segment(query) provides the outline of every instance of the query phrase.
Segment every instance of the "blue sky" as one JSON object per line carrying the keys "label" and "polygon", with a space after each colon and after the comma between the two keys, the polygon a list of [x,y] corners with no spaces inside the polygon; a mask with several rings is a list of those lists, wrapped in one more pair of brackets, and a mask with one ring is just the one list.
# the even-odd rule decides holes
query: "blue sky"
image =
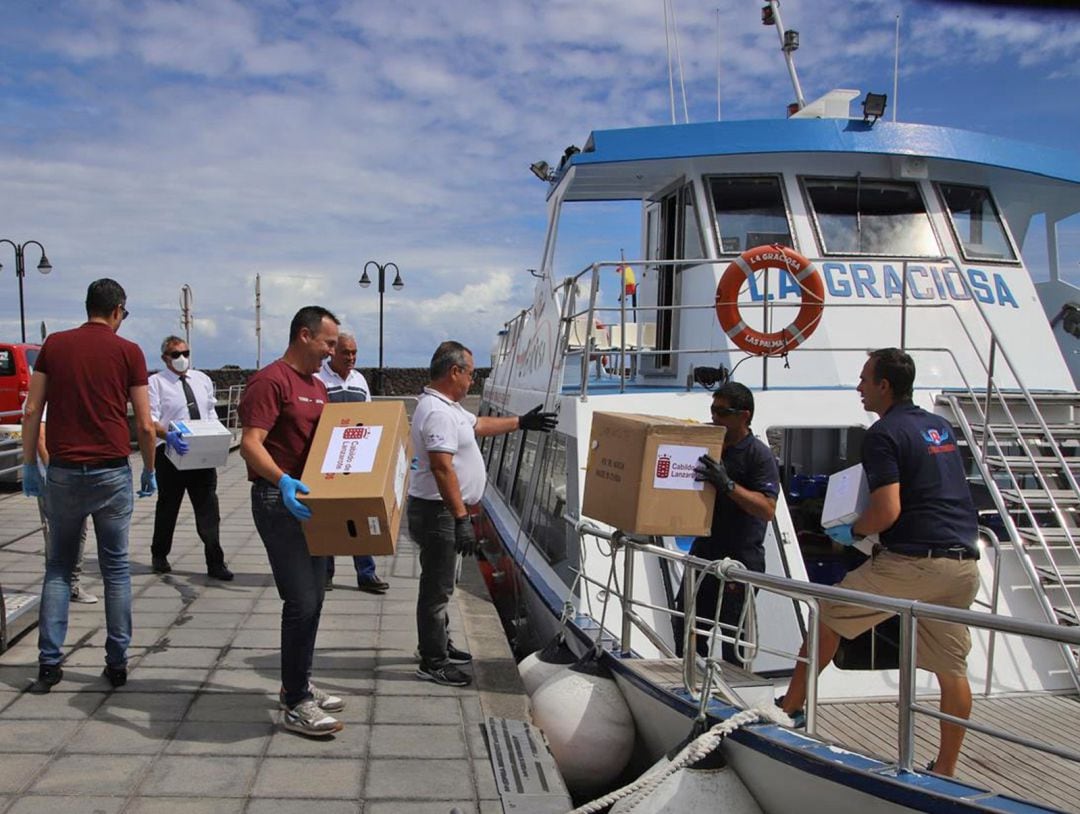
{"label": "blue sky", "polygon": [[[132,316],[121,332],[141,345],[154,366],[161,337],[180,330],[178,293],[185,282],[195,291],[195,360],[200,367],[255,363],[254,278],[263,275],[263,363],[281,354],[291,314],[304,303],[326,304],[360,335],[360,365],[377,359],[378,294],[356,284],[366,260],[397,263],[406,287],[386,294],[386,365],[424,365],[439,340],[461,338],[483,357],[501,323],[530,302],[530,269],[539,263],[545,224],[544,187],[527,170],[540,157],[554,164],[567,144],[583,144],[590,130],[670,122],[662,0],[429,1],[195,0],[3,0],[0,9],[0,238],[44,242],[55,272],[39,276],[36,249],[29,250],[26,289],[29,335],[44,318],[52,331],[79,324],[86,285],[98,276],[113,276],[127,288]],[[901,120],[961,127],[1076,151],[1080,112],[1074,100],[1080,74],[1080,15],[947,2],[786,0],[784,26],[801,31],[798,69],[808,100],[838,86],[888,92]],[[691,121],[716,118],[718,6],[722,116],[727,119],[780,117],[793,96],[774,31],[759,24],[759,4],[747,0],[675,1]],[[606,219],[615,231],[604,244],[582,235],[559,252],[565,273],[624,248],[635,256],[636,207],[614,206]],[[0,245],[0,337],[16,338],[19,328],[13,253]],[[891,98],[895,14],[903,17],[899,98]]]}

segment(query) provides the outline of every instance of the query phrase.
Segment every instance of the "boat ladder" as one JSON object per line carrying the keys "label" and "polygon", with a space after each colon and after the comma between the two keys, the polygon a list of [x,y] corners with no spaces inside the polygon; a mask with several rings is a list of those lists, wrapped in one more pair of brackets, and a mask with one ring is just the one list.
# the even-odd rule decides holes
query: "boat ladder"
{"label": "boat ladder", "polygon": [[[1080,625],[1080,489],[1076,484],[1080,473],[1080,429],[1075,420],[1080,401],[1080,393],[999,390],[992,381],[984,395],[962,390],[942,392],[937,405],[949,407],[966,441],[978,473],[972,479],[985,485],[992,506],[980,509],[980,513],[999,517],[1025,571],[1046,618],[1051,623],[1070,626]],[[1080,689],[1080,650],[1063,645],[1063,653],[1074,682]],[[979,522],[994,522],[985,516]]]}

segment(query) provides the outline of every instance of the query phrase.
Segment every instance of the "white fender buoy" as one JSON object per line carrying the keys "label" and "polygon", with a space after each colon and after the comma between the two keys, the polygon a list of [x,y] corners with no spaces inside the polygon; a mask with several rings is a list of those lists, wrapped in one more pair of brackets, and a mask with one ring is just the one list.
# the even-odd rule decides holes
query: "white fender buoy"
{"label": "white fender buoy", "polygon": [[[611,809],[611,814],[681,814],[685,812],[718,810],[717,805],[722,801],[723,814],[762,814],[762,810],[739,776],[725,761],[718,745],[714,751],[699,761],[669,774],[657,783],[648,784],[637,792],[622,798]],[[663,775],[685,746],[694,739],[692,734],[650,768],[643,777]]]}
{"label": "white fender buoy", "polygon": [[577,664],[568,669],[557,672],[540,687],[532,698],[533,719],[547,738],[553,756],[569,791],[576,796],[594,795],[610,786],[625,768],[632,754],[635,738],[635,728],[630,710],[617,685],[594,660]]}
{"label": "white fender buoy", "polygon": [[578,659],[562,639],[561,635],[555,638],[542,649],[530,654],[517,665],[527,695],[531,698],[538,688],[556,673],[567,668],[575,663]]}

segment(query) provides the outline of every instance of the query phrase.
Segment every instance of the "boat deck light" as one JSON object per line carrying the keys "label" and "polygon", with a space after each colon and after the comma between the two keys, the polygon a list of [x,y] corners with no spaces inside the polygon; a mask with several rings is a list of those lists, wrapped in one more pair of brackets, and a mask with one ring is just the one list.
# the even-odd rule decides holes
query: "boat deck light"
{"label": "boat deck light", "polygon": [[872,124],[885,113],[887,98],[887,94],[877,94],[868,92],[862,103],[863,111],[863,121],[868,121]]}

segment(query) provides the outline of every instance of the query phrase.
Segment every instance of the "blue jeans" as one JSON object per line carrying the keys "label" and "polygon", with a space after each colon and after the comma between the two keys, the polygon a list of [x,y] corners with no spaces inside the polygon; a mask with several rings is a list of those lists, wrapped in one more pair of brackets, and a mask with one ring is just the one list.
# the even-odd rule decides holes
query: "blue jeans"
{"label": "blue jeans", "polygon": [[283,601],[281,624],[281,679],[287,706],[291,707],[311,697],[308,687],[325,588],[326,558],[310,556],[301,525],[285,507],[278,488],[261,478],[252,485],[251,496],[254,523],[265,547],[279,595]]}
{"label": "blue jeans", "polygon": [[96,468],[91,464],[81,469],[66,469],[50,466],[47,472],[47,513],[49,529],[45,574],[39,618],[39,662],[44,665],[58,665],[62,659],[62,649],[67,632],[72,576],[80,552],[80,539],[87,516],[93,519],[97,543],[99,565],[103,581],[107,634],[105,663],[114,667],[125,667],[132,629],[131,608],[131,585],[128,554],[128,534],[133,505],[132,473],[129,465],[106,469]]}
{"label": "blue jeans", "polygon": [[421,570],[416,614],[420,654],[425,667],[439,668],[448,664],[449,626],[448,605],[454,591],[457,556],[455,548],[455,520],[442,501],[426,500],[410,496],[407,505],[407,517],[409,534],[418,546]]}
{"label": "blue jeans", "polygon": [[[359,582],[367,582],[376,578],[376,568],[373,556],[359,555],[352,558]],[[332,578],[335,573],[335,568],[334,557],[327,557],[327,577]]]}

